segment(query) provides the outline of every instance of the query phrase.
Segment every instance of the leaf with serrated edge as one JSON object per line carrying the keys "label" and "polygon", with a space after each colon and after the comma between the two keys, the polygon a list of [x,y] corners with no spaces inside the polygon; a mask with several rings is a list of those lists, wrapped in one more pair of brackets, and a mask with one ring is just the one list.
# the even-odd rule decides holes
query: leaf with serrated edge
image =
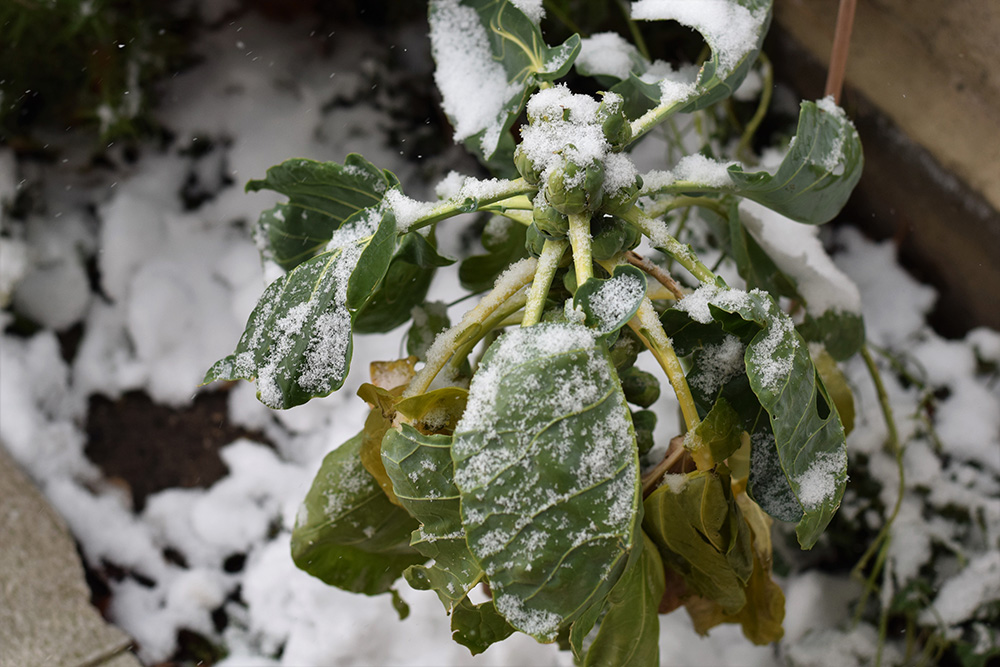
{"label": "leaf with serrated edge", "polygon": [[[772,490],[786,500],[789,488],[802,513],[796,528],[800,544],[807,549],[813,545],[838,508],[845,489],[847,460],[844,431],[836,410],[810,358],[808,346],[769,294],[761,291],[720,290],[713,286],[701,287],[694,303],[703,303],[711,318],[721,323],[725,329],[743,337],[748,343],[744,358],[751,389],[769,415],[770,433],[764,428],[752,432],[751,489],[757,502],[770,512],[775,503],[766,498]],[[706,313],[695,307],[697,317],[704,317]],[[773,438],[773,451],[769,446],[769,438]],[[746,329],[753,324],[757,332]],[[785,515],[795,513],[792,506]]]}
{"label": "leaf with serrated edge", "polygon": [[[560,46],[550,47],[543,40],[540,28],[514,4],[505,0],[432,0],[428,6],[432,51],[436,64],[435,79],[442,94],[444,109],[455,129],[455,140],[464,142],[483,162],[488,162],[513,124],[530,94],[537,88],[540,81],[551,81],[564,75],[580,50],[580,38],[575,34]],[[503,150],[512,152],[514,143],[509,141]],[[476,91],[474,103],[468,94],[470,90]]]}
{"label": "leaf with serrated edge", "polygon": [[483,573],[466,544],[459,508],[459,493],[454,484],[451,454],[451,437],[439,435],[425,435],[405,423],[399,430],[390,429],[383,438],[381,454],[385,469],[391,480],[398,500],[422,525],[413,533],[411,544],[418,551],[435,562],[431,567],[416,566],[407,572],[407,580],[417,588],[432,588],[449,611],[478,583]]}
{"label": "leaf with serrated edge", "polygon": [[341,387],[349,372],[353,344],[351,326],[357,311],[367,300],[387,269],[395,244],[396,228],[393,214],[380,206],[355,212],[336,232],[324,252],[298,266],[272,283],[265,291],[251,315],[235,352],[216,363],[206,374],[205,383],[215,380],[256,379],[259,399],[271,408],[289,408],[320,396],[325,396]]}
{"label": "leaf with serrated edge", "polygon": [[658,608],[665,589],[665,577],[663,564],[656,546],[648,536],[643,533],[643,547],[638,561],[628,568],[607,598],[607,611],[602,620],[597,634],[586,655],[584,666],[628,665],[653,667],[659,664],[659,631]]}
{"label": "leaf with serrated edge", "polygon": [[559,628],[605,596],[619,578],[635,540],[640,492],[636,446],[628,408],[607,350],[585,326],[566,323],[544,323],[508,331],[490,346],[470,387],[469,403],[456,431],[452,454],[455,465],[455,480],[462,496],[462,517],[469,547],[487,574],[498,610],[512,625],[544,642],[554,641]]}
{"label": "leaf with serrated edge", "polygon": [[605,335],[616,331],[622,327],[634,316],[646,295],[646,281],[645,274],[637,268],[630,265],[620,265],[615,267],[612,276],[607,279],[592,277],[579,287],[574,296],[574,304],[585,313],[585,324],[596,329],[600,334]]}
{"label": "leaf with serrated edge", "polygon": [[419,525],[405,510],[390,503],[379,486],[361,464],[359,457],[362,439],[360,433],[326,456],[298,515],[291,539],[292,558],[298,567],[329,584],[349,591],[374,595],[387,591],[409,566],[425,562],[426,558],[409,546],[410,535]]}
{"label": "leaf with serrated edge", "polygon": [[323,249],[343,222],[358,211],[378,204],[388,189],[398,184],[398,180],[390,172],[378,169],[359,154],[349,154],[343,164],[302,159],[288,160],[267,170],[266,178],[247,182],[246,191],[251,192],[267,189],[286,195],[290,200],[262,213],[255,232],[264,250],[264,254],[285,269],[290,270]]}

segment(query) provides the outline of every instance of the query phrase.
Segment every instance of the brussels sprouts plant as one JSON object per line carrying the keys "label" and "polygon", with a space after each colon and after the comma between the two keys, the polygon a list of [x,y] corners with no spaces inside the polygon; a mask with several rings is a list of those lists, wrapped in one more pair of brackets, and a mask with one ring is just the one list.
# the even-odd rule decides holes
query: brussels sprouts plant
{"label": "brussels sprouts plant", "polygon": [[[261,215],[257,230],[265,256],[286,271],[264,291],[234,352],[211,367],[205,380],[254,380],[262,403],[283,410],[340,389],[351,366],[353,334],[388,331],[406,324],[406,358],[373,365],[371,382],[358,391],[369,411],[363,431],[328,454],[303,505],[291,540],[297,565],[331,585],[370,595],[393,591],[400,576],[416,589],[434,590],[451,618],[453,638],[476,654],[517,631],[572,651],[583,664],[658,665],[658,615],[684,605],[701,633],[720,623],[740,623],[748,639],[764,644],[781,638],[785,599],[772,577],[771,521],[790,522],[803,549],[814,546],[840,504],[847,480],[845,438],[853,413],[851,395],[835,363],[856,354],[865,342],[855,288],[834,268],[812,231],[838,214],[861,175],[863,159],[856,129],[831,98],[801,104],[796,133],[783,156],[760,168],[748,149],[760,113],[730,140],[709,130],[725,120],[724,106],[747,78],[763,79],[760,114],[770,98],[770,68],[759,52],[771,18],[771,0],[722,0],[710,3],[640,0],[631,4],[631,21],[675,21],[700,33],[707,46],[701,66],[672,67],[612,32],[572,37],[552,47],[543,39],[541,0],[430,0],[429,17],[435,75],[454,134],[496,177],[447,176],[434,203],[410,199],[395,176],[353,153],[342,164],[293,159],[273,167],[246,188],[274,190],[288,199]],[[492,215],[481,236],[485,253],[463,259],[458,276],[479,302],[452,324],[443,305],[425,299],[437,268],[454,262],[437,250],[436,239],[460,213]],[[651,137],[671,136],[685,117],[700,145],[662,170],[645,168],[636,149]],[[654,405],[664,377],[677,398],[684,431],[656,443]],[[726,281],[691,245],[713,244],[736,269]],[[641,353],[656,361],[644,370],[634,364]]]}

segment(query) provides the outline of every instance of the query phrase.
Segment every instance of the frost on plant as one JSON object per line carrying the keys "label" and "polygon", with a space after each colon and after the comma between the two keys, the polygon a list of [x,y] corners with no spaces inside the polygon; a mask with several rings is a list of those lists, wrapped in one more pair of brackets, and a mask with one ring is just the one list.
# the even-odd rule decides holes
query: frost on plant
{"label": "frost on plant", "polygon": [[[764,644],[780,638],[784,598],[771,577],[770,517],[792,523],[802,548],[814,546],[840,505],[847,481],[843,412],[851,392],[812,356],[852,357],[864,341],[856,288],[831,263],[812,232],[838,213],[859,178],[863,160],[856,131],[832,101],[802,102],[796,136],[781,162],[766,170],[737,160],[725,150],[726,115],[717,108],[754,68],[772,9],[766,0],[717,0],[702,3],[644,0],[632,4],[633,20],[674,20],[700,33],[710,54],[704,63],[675,70],[613,33],[573,36],[555,47],[545,43],[543,2],[498,0],[430,0],[429,14],[436,78],[454,133],[496,176],[482,179],[452,172],[437,186],[438,202],[409,198],[396,177],[353,154],[341,165],[290,159],[248,187],[279,191],[289,199],[261,216],[258,234],[263,253],[287,271],[265,291],[234,353],[214,365],[205,379],[253,379],[264,404],[286,409],[339,389],[349,371],[354,333],[384,332],[408,323],[407,354],[359,391],[371,410],[362,432],[327,456],[299,515],[291,546],[298,566],[331,584],[368,595],[389,591],[400,577],[417,589],[435,590],[451,619],[454,639],[477,654],[516,631],[568,648],[585,664],[658,664],[658,614],[674,597],[684,602],[703,630],[722,622],[741,623],[749,640]],[[437,252],[435,230],[470,211],[491,215],[482,237],[485,254],[464,258],[458,273],[463,286],[484,296],[453,325],[443,304],[425,302],[435,270],[454,261]],[[683,140],[701,142],[697,151],[651,170],[637,165],[635,146],[693,113],[699,121]],[[676,439],[655,434],[661,379],[671,386],[684,420]],[[701,260],[705,237],[690,228],[708,227],[731,268],[729,281]],[[597,96],[577,92],[561,81],[573,66],[603,91]],[[662,370],[659,377],[633,365],[641,353]],[[477,605],[469,595],[478,586],[491,594]],[[789,315],[788,299],[806,307]]]}

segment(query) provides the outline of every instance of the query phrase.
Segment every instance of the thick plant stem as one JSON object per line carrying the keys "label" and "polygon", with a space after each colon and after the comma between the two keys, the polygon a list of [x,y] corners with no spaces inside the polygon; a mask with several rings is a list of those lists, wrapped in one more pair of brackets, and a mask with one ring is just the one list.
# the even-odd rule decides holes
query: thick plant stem
{"label": "thick plant stem", "polygon": [[504,306],[507,301],[533,280],[538,262],[533,258],[526,258],[510,266],[497,280],[493,289],[472,309],[467,312],[458,324],[440,333],[427,353],[427,359],[424,366],[409,383],[403,394],[404,398],[421,394],[426,392],[437,375],[445,366],[454,353],[469,337],[473,337],[492,314]]}
{"label": "thick plant stem", "polygon": [[651,241],[654,245],[670,255],[702,283],[715,283],[716,275],[700,261],[690,247],[682,244],[670,234],[666,224],[662,220],[647,217],[638,207],[633,206],[630,210],[621,215],[623,219],[639,228]]}
{"label": "thick plant stem", "polygon": [[568,236],[571,245],[577,284],[581,285],[593,276],[593,263],[591,247],[592,240],[590,233],[590,213],[569,214],[569,229]]}
{"label": "thick plant stem", "polygon": [[[682,208],[698,207],[711,211],[723,218],[728,218],[728,209],[719,200],[706,197],[690,196],[676,196],[669,199],[657,200],[647,209],[646,216],[652,218],[657,218],[671,211]],[[649,193],[652,194],[659,194],[670,191],[668,190]]]}
{"label": "thick plant stem", "polygon": [[831,52],[829,71],[824,94],[828,96],[833,96],[835,102],[839,105],[845,75],[851,34],[853,26],[857,0],[840,0],[833,45]]}
{"label": "thick plant stem", "polygon": [[554,275],[565,252],[568,242],[564,240],[549,239],[545,241],[531,287],[528,294],[522,326],[530,326],[536,324],[540,321],[546,298],[551,287]]}
{"label": "thick plant stem", "polygon": [[657,265],[633,251],[628,251],[625,255],[626,261],[630,264],[649,274],[662,285],[669,290],[676,300],[684,299],[685,294],[680,286],[669,274],[669,273]]}
{"label": "thick plant stem", "polygon": [[453,376],[457,374],[462,364],[479,342],[493,330],[504,325],[525,306],[528,296],[527,290],[523,287],[504,302],[501,306],[487,317],[481,324],[466,335],[461,337],[461,341],[454,351],[450,360],[443,371]]}
{"label": "thick plant stem", "polygon": [[[467,196],[460,190],[457,195],[441,202],[431,208],[425,213],[419,216],[406,227],[407,231],[419,229],[440,221],[470,211],[466,206]],[[496,186],[488,195],[479,197],[478,202],[478,210],[483,209],[491,205],[513,198],[517,198],[521,195],[534,195],[538,187],[530,185],[523,179],[519,178],[503,182],[501,186]],[[520,199],[514,199],[516,206]]]}
{"label": "thick plant stem", "polygon": [[695,403],[679,360],[651,302],[648,298],[644,298],[636,314],[629,323],[630,328],[639,336],[666,374],[678,400],[687,430],[692,431],[700,421]]}

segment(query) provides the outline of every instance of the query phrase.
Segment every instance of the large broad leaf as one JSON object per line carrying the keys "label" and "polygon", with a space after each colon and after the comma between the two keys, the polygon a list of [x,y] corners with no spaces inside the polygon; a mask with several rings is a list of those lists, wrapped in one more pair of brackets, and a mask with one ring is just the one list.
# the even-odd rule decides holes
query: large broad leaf
{"label": "large broad leaf", "polygon": [[248,181],[246,191],[274,190],[289,197],[289,201],[263,212],[258,222],[256,234],[265,255],[286,270],[290,270],[323,249],[343,222],[358,211],[378,204],[388,189],[398,185],[398,181],[392,173],[379,169],[358,154],[349,154],[343,164],[302,159],[292,159],[270,168],[264,179]]}
{"label": "large broad leaf", "polygon": [[658,609],[665,587],[665,580],[663,564],[655,544],[643,532],[643,545],[639,559],[628,568],[607,598],[607,611],[602,620],[597,634],[588,650],[583,664],[587,666],[626,665],[653,667],[659,665],[659,632]]}
{"label": "large broad leaf", "polygon": [[749,293],[704,286],[677,305],[703,325],[714,321],[746,344],[744,360],[750,387],[770,419],[764,425],[746,402],[729,400],[746,421],[757,421],[757,426],[746,428],[751,431],[752,447],[750,489],[756,501],[776,518],[787,519],[798,516],[796,530],[801,545],[806,549],[813,545],[839,506],[846,484],[847,461],[844,431],[836,409],[811,360],[807,344],[769,294],[756,290]]}
{"label": "large broad leaf", "polygon": [[537,88],[540,81],[550,81],[565,75],[579,51],[580,38],[575,34],[560,46],[550,47],[545,44],[539,26],[514,4],[505,0],[430,0],[429,13],[432,53],[436,62],[435,79],[443,97],[443,106],[455,130],[455,140],[464,142],[486,164],[501,149],[505,157],[513,152],[514,144],[508,133],[530,94]]}
{"label": "large broad leaf", "polygon": [[410,320],[412,308],[423,304],[437,267],[450,265],[455,261],[438,253],[433,241],[418,232],[409,232],[401,237],[398,248],[379,286],[355,318],[354,331],[358,333],[384,333]]}
{"label": "large broad leaf", "polygon": [[[650,63],[623,43],[607,44],[619,54],[626,54],[631,62],[630,72],[612,72],[600,66],[601,61],[612,62],[611,58],[600,58],[595,51],[588,60],[598,66],[583,67],[583,72],[618,81],[610,90],[622,95],[629,113],[646,112],[640,121],[642,133],[676,112],[690,112],[705,108],[731,96],[747,75],[756,60],[771,19],[771,0],[719,0],[706,7],[698,3],[661,3],[654,0],[640,0],[632,4],[632,18],[638,20],[675,20],[700,32],[711,49],[711,57],[704,62],[693,80],[673,71],[662,62]],[[597,38],[611,42],[606,36]]]}
{"label": "large broad leaf", "polygon": [[331,585],[350,591],[373,595],[387,591],[409,566],[425,562],[426,558],[409,546],[410,535],[419,524],[403,509],[391,504],[379,486],[359,461],[362,438],[360,433],[326,456],[298,515],[291,539],[292,558],[298,567]]}
{"label": "large broad leaf", "polygon": [[843,207],[861,176],[864,163],[861,144],[856,130],[843,111],[828,99],[818,102],[802,102],[796,136],[777,171],[773,174],[767,171],[746,172],[740,165],[711,161],[701,156],[688,156],[672,172],[647,174],[643,177],[647,185],[640,193],[646,195],[700,192],[736,194],[756,202],[793,220],[809,224],[822,224],[831,220]]}
{"label": "large broad leaf", "polygon": [[554,641],[559,628],[604,598],[621,574],[637,537],[640,492],[636,446],[628,408],[607,349],[585,326],[566,323],[543,323],[506,332],[490,347],[472,383],[466,410],[457,427],[452,452],[468,545],[489,578],[498,611],[516,628],[543,641]]}
{"label": "large broad leaf", "polygon": [[744,587],[752,572],[753,560],[750,531],[734,499],[728,475],[722,476],[710,470],[683,475],[667,475],[664,484],[647,497],[644,503],[643,527],[668,565],[683,576],[687,584],[700,595],[717,603],[729,613],[737,613],[746,603]]}
{"label": "large broad leaf", "polygon": [[340,389],[348,373],[352,354],[352,323],[359,309],[366,303],[386,272],[395,246],[396,228],[393,213],[381,206],[359,210],[344,222],[334,233],[324,252],[301,264],[268,286],[251,315],[235,352],[219,361],[206,373],[204,383],[219,379],[256,379],[259,399],[271,408],[289,408]]}
{"label": "large broad leaf", "polygon": [[389,429],[382,442],[382,459],[398,500],[422,525],[413,533],[411,544],[419,552],[435,562],[430,566],[415,565],[406,572],[407,581],[417,589],[436,591],[449,613],[483,577],[483,572],[469,550],[461,522],[459,492],[453,481],[453,465],[451,457],[451,436],[425,435],[405,423],[400,430]]}

